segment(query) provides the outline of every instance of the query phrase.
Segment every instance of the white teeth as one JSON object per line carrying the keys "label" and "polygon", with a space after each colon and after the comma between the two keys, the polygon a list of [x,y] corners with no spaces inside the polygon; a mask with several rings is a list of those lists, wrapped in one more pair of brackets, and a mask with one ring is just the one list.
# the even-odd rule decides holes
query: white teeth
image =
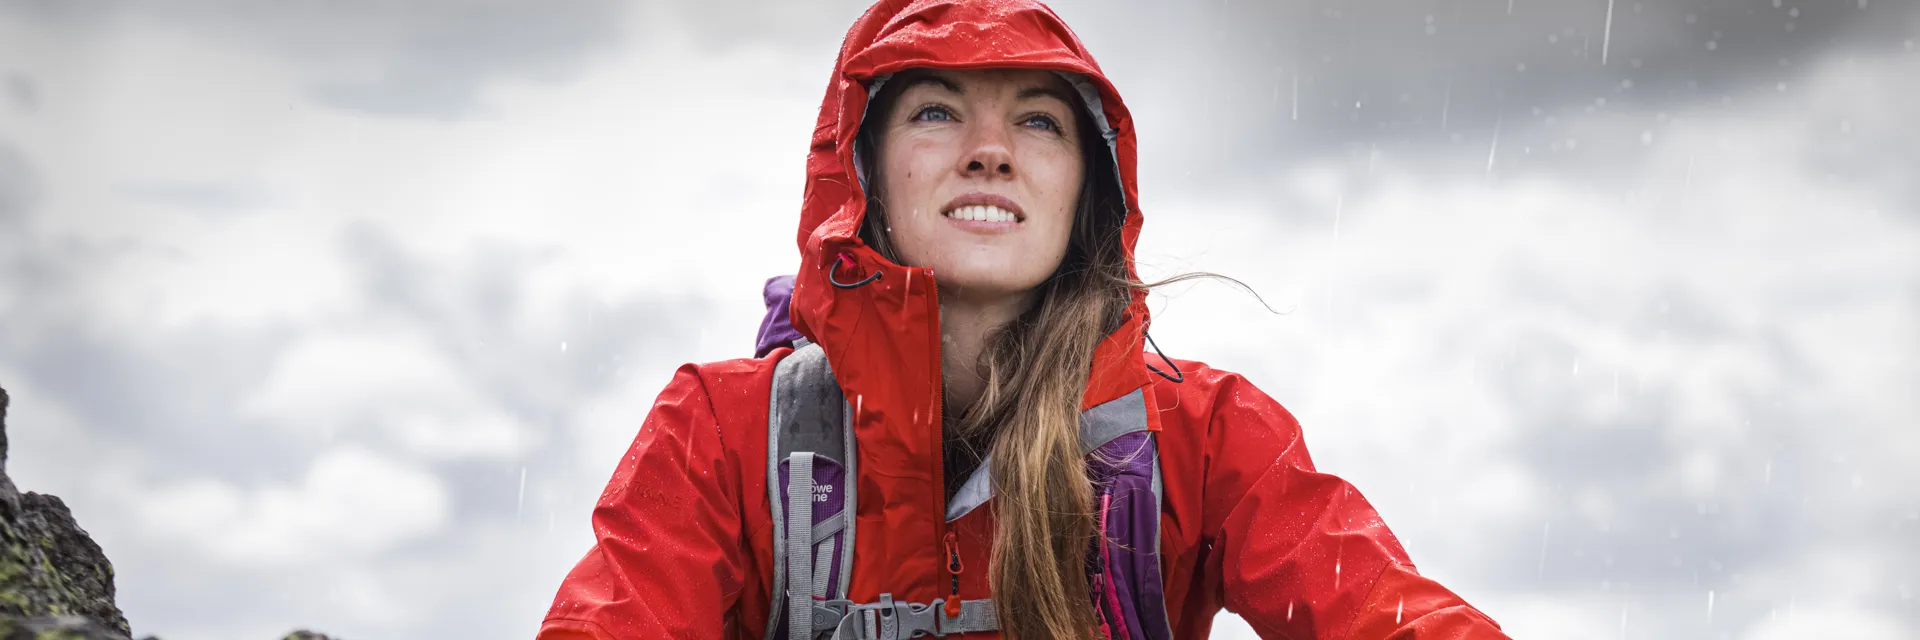
{"label": "white teeth", "polygon": [[959,220],[993,222],[1017,222],[1017,217],[1007,210],[991,205],[962,206],[949,212],[947,216]]}

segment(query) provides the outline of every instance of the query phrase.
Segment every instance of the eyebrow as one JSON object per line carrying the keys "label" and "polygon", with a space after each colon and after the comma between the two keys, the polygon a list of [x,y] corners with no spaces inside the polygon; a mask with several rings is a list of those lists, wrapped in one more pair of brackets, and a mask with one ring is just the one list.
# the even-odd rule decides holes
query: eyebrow
{"label": "eyebrow", "polygon": [[1041,97],[1051,97],[1067,105],[1073,104],[1066,94],[1057,88],[1049,86],[1036,86],[1023,89],[1017,94],[1017,99],[1023,100]]}
{"label": "eyebrow", "polygon": [[941,75],[925,74],[912,78],[901,89],[902,93],[921,85],[934,85],[956,94],[965,95],[962,87],[950,79]]}

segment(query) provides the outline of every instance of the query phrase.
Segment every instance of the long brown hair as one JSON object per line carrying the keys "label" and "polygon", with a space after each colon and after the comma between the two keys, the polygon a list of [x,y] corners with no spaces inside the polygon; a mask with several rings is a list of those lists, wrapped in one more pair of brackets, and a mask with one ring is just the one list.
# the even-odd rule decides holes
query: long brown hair
{"label": "long brown hair", "polygon": [[[1134,291],[1148,286],[1129,276],[1121,235],[1127,210],[1111,156],[1084,103],[1075,94],[1073,102],[1085,170],[1067,250],[1059,268],[1039,286],[1032,307],[989,336],[978,365],[986,386],[971,407],[949,407],[947,447],[989,447],[992,452],[991,481],[997,504],[994,513],[997,524],[989,573],[1002,633],[1020,640],[1090,638],[1096,625],[1085,570],[1086,556],[1097,533],[1090,485],[1080,448],[1078,420],[1095,347],[1120,324]],[[876,158],[882,118],[870,117],[863,123],[857,147],[870,186],[861,237],[884,256],[898,263],[886,225]],[[904,82],[897,78],[869,105],[869,115],[888,113]]]}

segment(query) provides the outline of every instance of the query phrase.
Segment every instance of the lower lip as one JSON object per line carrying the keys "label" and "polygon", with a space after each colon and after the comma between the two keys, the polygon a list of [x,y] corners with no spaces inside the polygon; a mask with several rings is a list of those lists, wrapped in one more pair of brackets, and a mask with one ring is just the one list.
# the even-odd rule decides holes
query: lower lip
{"label": "lower lip", "polygon": [[965,220],[944,216],[947,221],[964,230],[977,233],[990,234],[1008,233],[1017,229],[1022,222],[1016,221],[1005,222]]}

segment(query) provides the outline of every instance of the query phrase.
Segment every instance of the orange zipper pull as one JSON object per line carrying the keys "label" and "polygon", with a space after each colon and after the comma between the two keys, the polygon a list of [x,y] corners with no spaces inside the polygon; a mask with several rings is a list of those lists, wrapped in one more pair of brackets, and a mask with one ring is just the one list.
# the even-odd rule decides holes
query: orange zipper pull
{"label": "orange zipper pull", "polygon": [[959,575],[963,571],[963,567],[959,552],[956,533],[948,531],[944,538],[948,559],[947,568],[950,574],[951,586],[950,596],[944,604],[944,613],[947,618],[957,618],[961,612],[961,601],[959,593]]}

